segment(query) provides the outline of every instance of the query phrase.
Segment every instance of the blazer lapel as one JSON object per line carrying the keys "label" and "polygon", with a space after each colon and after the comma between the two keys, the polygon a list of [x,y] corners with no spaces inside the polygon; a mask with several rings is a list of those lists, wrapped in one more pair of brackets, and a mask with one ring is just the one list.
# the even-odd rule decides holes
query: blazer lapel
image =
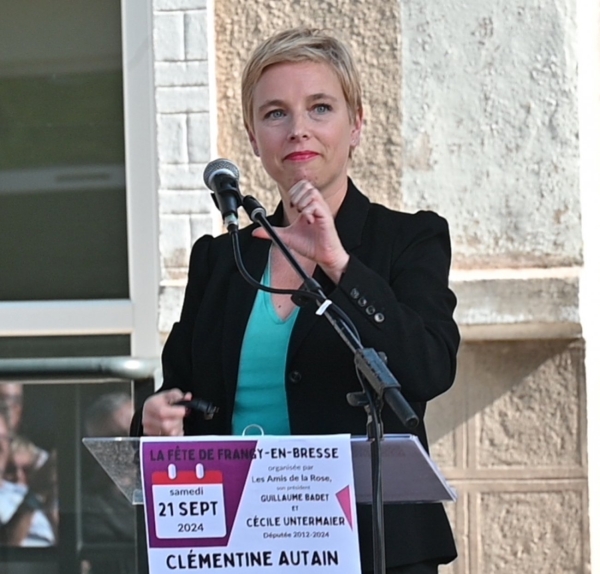
{"label": "blazer lapel", "polygon": [[[363,227],[367,217],[370,201],[357,189],[349,177],[347,193],[335,219],[335,225],[341,240],[346,250],[350,253],[360,245]],[[315,302],[310,302],[301,309],[296,320],[291,336],[288,348],[288,361],[293,357],[303,341],[318,320],[328,322],[326,317],[316,315],[317,308]],[[336,287],[323,271],[317,267],[313,276],[318,283],[322,286],[326,294]]]}

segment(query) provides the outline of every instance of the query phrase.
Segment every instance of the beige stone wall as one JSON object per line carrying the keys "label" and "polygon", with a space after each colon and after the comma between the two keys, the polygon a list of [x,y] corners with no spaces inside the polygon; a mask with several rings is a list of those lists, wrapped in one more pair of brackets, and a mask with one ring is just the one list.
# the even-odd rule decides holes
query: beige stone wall
{"label": "beige stone wall", "polygon": [[303,25],[331,29],[350,45],[358,63],[363,81],[366,119],[362,142],[353,159],[352,174],[356,181],[372,198],[398,208],[401,200],[400,192],[401,140],[400,127],[399,6],[388,0],[361,2],[354,0],[275,0],[254,2],[245,0],[216,0],[215,7],[218,100],[218,154],[235,162],[240,168],[242,175],[241,183],[243,192],[257,196],[266,206],[273,207],[278,201],[277,191],[261,168],[259,159],[253,156],[243,128],[240,99],[240,78],[246,58],[257,44],[274,32],[293,26]]}
{"label": "beige stone wall", "polygon": [[446,476],[459,492],[459,500],[450,513],[461,550],[458,563],[442,571],[457,573],[584,573],[589,559],[589,529],[587,515],[587,478],[584,374],[583,369],[583,347],[580,341],[551,340],[547,341],[501,341],[464,344],[460,352],[459,371],[455,385],[448,394],[433,401],[427,413],[433,457],[442,467]]}
{"label": "beige stone wall", "polygon": [[582,250],[578,183],[577,94],[572,0],[540,0],[535,6],[515,0],[453,2],[365,0],[215,0],[218,105],[218,153],[241,166],[243,192],[255,195],[271,208],[277,201],[276,193],[250,149],[241,122],[239,82],[244,60],[259,40],[286,26],[305,24],[333,29],[351,45],[359,64],[365,88],[366,128],[351,174],[372,199],[398,209],[434,208],[450,220],[456,256],[452,285],[460,298],[456,316],[464,336],[456,383],[449,393],[431,403],[427,416],[433,456],[460,494],[458,504],[448,506],[461,556],[443,574],[588,573],[590,554],[588,510],[586,400],[579,308],[579,268]]}
{"label": "beige stone wall", "polygon": [[584,268],[582,273],[580,295],[580,310],[583,336],[586,343],[586,355],[585,362],[587,389],[588,460],[591,572],[596,573],[600,571],[600,440],[600,418],[598,414],[600,407],[600,299],[600,259],[598,255],[600,246],[600,227],[597,222],[600,211],[600,120],[600,3],[578,0],[577,4],[578,81],[580,128],[579,132],[582,217],[582,231],[584,247]]}

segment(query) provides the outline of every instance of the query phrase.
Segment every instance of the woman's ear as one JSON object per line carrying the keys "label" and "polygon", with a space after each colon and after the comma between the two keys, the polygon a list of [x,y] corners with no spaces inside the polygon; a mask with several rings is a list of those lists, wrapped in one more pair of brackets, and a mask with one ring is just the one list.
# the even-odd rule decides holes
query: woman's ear
{"label": "woman's ear", "polygon": [[251,145],[255,156],[260,157],[260,155],[257,144],[256,140],[253,135],[251,131],[247,128],[247,132],[249,141]]}
{"label": "woman's ear", "polygon": [[349,157],[352,158],[353,152],[359,145],[362,131],[363,121],[363,114],[362,107],[356,111],[355,119],[352,122],[352,128],[350,138],[350,142]]}
{"label": "woman's ear", "polygon": [[363,121],[363,112],[362,108],[358,108],[356,112],[351,134],[350,143],[352,148],[355,148],[359,145],[362,131]]}

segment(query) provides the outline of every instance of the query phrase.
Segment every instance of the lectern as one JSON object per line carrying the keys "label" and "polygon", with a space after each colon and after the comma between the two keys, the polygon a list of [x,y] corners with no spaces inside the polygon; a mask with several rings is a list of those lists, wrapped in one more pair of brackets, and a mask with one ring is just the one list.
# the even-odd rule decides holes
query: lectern
{"label": "lectern", "polygon": [[[381,442],[381,467],[383,500],[388,504],[415,503],[425,503],[457,500],[455,492],[447,483],[442,474],[415,436],[408,435],[386,435]],[[133,505],[144,505],[140,464],[140,438],[87,438],[82,440],[91,453],[101,465],[124,495]],[[368,504],[372,502],[371,443],[364,437],[353,437],[351,441],[352,467],[354,476],[355,501],[359,504]],[[198,442],[202,442],[203,437],[197,437]],[[173,441],[179,440],[174,436]]]}

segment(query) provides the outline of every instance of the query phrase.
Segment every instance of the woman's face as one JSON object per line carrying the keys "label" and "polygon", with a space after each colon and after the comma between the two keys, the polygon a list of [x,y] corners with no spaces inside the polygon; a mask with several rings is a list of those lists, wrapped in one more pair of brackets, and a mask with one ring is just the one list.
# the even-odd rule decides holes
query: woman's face
{"label": "woman's face", "polygon": [[253,102],[253,130],[248,134],[254,151],[259,155],[266,171],[277,184],[284,199],[289,189],[300,180],[307,180],[320,190],[326,199],[338,193],[344,194],[347,187],[347,173],[350,149],[358,145],[363,119],[357,110],[355,120],[351,120],[347,104],[339,80],[330,66],[324,63],[301,62],[276,64],[266,69],[255,87]]}

